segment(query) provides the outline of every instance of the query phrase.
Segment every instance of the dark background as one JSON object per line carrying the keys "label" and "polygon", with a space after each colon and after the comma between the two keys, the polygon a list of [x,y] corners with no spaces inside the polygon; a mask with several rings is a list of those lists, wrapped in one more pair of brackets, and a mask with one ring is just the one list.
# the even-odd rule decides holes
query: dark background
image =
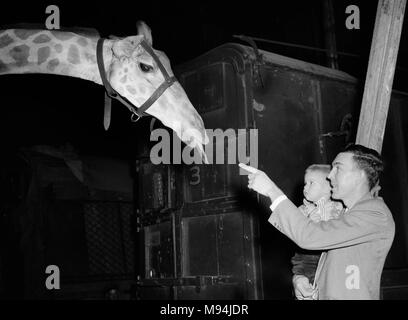
{"label": "dark background", "polygon": [[[153,46],[166,52],[174,67],[226,42],[244,43],[232,36],[239,34],[320,48],[324,48],[323,1],[248,1],[244,2],[200,1],[142,1],[124,2],[118,1],[106,3],[78,1],[62,2],[27,2],[13,1],[1,4],[0,25],[23,23],[35,23],[44,24],[47,17],[45,10],[48,5],[54,4],[59,6],[61,27],[84,27],[97,29],[102,36],[116,35],[125,36],[136,34],[136,20],[143,20],[151,27],[153,35]],[[8,75],[0,77],[1,106],[0,129],[1,142],[4,149],[11,149],[34,144],[49,144],[57,146],[70,142],[80,153],[115,156],[126,159],[132,158],[137,151],[137,137],[144,134],[150,119],[146,118],[135,124],[131,122],[128,110],[118,103],[114,102],[111,129],[105,133],[103,126],[103,88],[90,82],[73,78],[45,75]],[[339,56],[339,69],[349,73],[364,82],[377,6],[377,1],[356,1],[334,0],[333,4],[335,14],[337,51],[350,53],[357,56]],[[276,53],[326,66],[326,53],[261,42],[257,42],[259,48]],[[407,23],[405,18],[393,88],[407,92],[408,68],[408,39]],[[360,30],[348,30],[345,26],[346,15],[345,10],[350,3],[360,7]]]}
{"label": "dark background", "polygon": [[[55,4],[60,8],[61,28],[74,27],[94,28],[103,36],[115,35],[123,37],[136,34],[136,20],[143,20],[152,28],[154,48],[164,51],[172,62],[173,68],[227,42],[246,44],[232,36],[243,34],[249,36],[319,48],[325,48],[323,0],[305,1],[249,1],[243,2],[199,1],[139,1],[129,2],[114,1],[109,3],[77,1],[63,2],[32,2],[10,1],[1,4],[0,17],[0,26],[22,23],[44,24],[47,17],[45,10],[48,5]],[[144,118],[135,124],[130,121],[129,111],[118,102],[113,102],[112,120],[109,132],[103,129],[103,88],[91,82],[73,78],[50,75],[29,74],[23,75],[0,75],[0,140],[3,155],[12,154],[20,147],[41,144],[60,146],[70,142],[80,154],[116,157],[130,161],[134,159],[141,147],[139,138],[148,136],[151,117]],[[335,14],[337,50],[355,55],[354,57],[339,55],[339,69],[356,77],[364,84],[377,6],[377,1],[357,1],[333,0]],[[326,54],[321,52],[261,42],[257,42],[258,48],[282,55],[326,66]],[[394,81],[394,89],[408,92],[408,35],[406,18],[404,24]],[[346,15],[345,10],[350,3],[360,7],[360,30],[348,30],[345,26]],[[279,287],[276,280],[266,284]]]}

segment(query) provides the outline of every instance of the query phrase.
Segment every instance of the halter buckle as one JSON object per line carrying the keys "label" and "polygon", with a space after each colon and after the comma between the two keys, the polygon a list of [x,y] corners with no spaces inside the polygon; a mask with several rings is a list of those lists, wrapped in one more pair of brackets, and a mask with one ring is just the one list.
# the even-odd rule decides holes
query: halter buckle
{"label": "halter buckle", "polygon": [[[131,121],[135,123],[136,122],[143,116],[138,115],[137,113],[133,112],[131,116]],[[137,119],[134,119],[134,116],[137,116]]]}

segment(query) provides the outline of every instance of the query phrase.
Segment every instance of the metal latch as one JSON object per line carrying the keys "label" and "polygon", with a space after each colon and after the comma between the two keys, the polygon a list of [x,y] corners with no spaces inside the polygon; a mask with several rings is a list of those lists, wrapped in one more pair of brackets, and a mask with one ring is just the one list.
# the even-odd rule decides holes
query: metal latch
{"label": "metal latch", "polygon": [[320,138],[327,137],[332,138],[334,137],[345,136],[345,142],[347,143],[350,141],[352,129],[352,115],[350,114],[346,114],[343,118],[340,126],[340,130],[338,131],[329,132],[322,134],[319,135]]}
{"label": "metal latch", "polygon": [[255,59],[253,71],[254,83],[256,86],[260,86],[264,87],[264,85],[262,77],[260,67],[265,64],[264,63],[262,54],[260,54],[257,46],[254,40],[250,37],[243,35],[236,35],[232,36],[246,42],[253,48],[255,56]]}

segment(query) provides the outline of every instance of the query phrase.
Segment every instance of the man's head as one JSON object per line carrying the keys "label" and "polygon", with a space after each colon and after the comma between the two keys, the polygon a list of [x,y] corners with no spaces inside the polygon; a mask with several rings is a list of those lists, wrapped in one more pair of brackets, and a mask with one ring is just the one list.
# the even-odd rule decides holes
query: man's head
{"label": "man's head", "polygon": [[327,177],[330,171],[330,165],[318,164],[313,164],[306,169],[304,179],[304,187],[303,191],[305,199],[312,202],[315,202],[322,198],[330,198],[330,185]]}
{"label": "man's head", "polygon": [[378,183],[380,175],[384,168],[383,161],[379,153],[372,149],[370,149],[361,145],[352,144],[347,146],[344,150],[337,155],[332,164],[332,169],[328,177],[332,186],[332,198],[342,200],[349,208],[349,206],[368,192]]}

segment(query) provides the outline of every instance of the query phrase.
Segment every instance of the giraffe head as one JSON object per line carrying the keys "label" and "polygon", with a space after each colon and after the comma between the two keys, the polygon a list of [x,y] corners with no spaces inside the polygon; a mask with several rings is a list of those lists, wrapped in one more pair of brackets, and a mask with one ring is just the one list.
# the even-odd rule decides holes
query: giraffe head
{"label": "giraffe head", "polygon": [[[112,49],[112,61],[109,74],[107,76],[112,87],[136,106],[141,106],[165,80],[164,76],[153,58],[139,43],[144,39],[152,46],[152,37],[150,29],[144,22],[138,22],[138,35],[113,40]],[[192,148],[198,148],[201,154],[205,156],[203,152],[203,144],[207,144],[208,140],[202,119],[191,103],[187,95],[181,85],[177,81],[164,91],[164,92],[150,107],[146,112],[157,118],[166,126],[174,130],[180,139]],[[169,76],[173,76],[169,60],[163,52],[153,49],[155,53],[166,70]]]}

